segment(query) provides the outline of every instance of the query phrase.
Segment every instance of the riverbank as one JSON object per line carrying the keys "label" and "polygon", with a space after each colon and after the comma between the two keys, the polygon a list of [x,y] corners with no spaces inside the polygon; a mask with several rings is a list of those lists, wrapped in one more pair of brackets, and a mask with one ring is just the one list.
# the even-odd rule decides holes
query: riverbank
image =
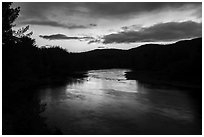
{"label": "riverbank", "polygon": [[38,77],[20,78],[16,80],[12,79],[8,79],[3,81],[2,106],[2,134],[5,135],[21,135],[40,135],[57,134],[61,134],[61,133],[56,127],[56,131],[50,131],[46,126],[44,123],[45,119],[38,114],[45,110],[46,104],[41,104],[37,98],[36,97],[36,90],[43,87],[50,86],[56,86],[64,84],[68,84],[67,83],[70,79],[86,77],[86,73],[85,71],[81,72],[75,72],[68,74],[64,76],[52,76],[42,77],[40,78]]}
{"label": "riverbank", "polygon": [[186,81],[177,80],[173,80],[169,79],[168,78],[167,76],[163,74],[158,72],[142,71],[129,71],[131,72],[126,72],[125,75],[128,80],[138,80],[142,82],[151,84],[160,85],[172,86],[178,88],[198,89],[202,89],[202,83],[194,83]]}

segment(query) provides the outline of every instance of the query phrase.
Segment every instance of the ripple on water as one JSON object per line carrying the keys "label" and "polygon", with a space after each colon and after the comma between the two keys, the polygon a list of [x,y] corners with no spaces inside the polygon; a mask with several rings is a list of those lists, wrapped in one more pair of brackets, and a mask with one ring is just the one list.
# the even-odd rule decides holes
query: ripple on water
{"label": "ripple on water", "polygon": [[42,103],[46,103],[46,109],[42,114],[47,120],[47,125],[50,127],[57,127],[65,134],[73,133],[74,134],[142,134],[148,134],[152,133],[156,134],[165,133],[173,133],[177,134],[184,133],[191,133],[198,130],[201,126],[196,122],[197,118],[195,112],[195,107],[191,98],[184,91],[180,92],[178,89],[170,88],[151,88],[151,86],[135,80],[126,80],[124,75],[127,70],[125,69],[111,69],[109,70],[93,70],[88,72],[88,77],[68,82],[66,86],[60,86],[56,88],[49,88],[40,90],[39,97]]}

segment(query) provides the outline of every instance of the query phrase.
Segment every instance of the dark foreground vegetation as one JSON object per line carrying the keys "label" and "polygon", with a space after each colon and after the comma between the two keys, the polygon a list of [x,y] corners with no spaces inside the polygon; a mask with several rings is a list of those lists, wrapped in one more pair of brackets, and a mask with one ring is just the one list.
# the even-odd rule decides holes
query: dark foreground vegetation
{"label": "dark foreground vegetation", "polygon": [[44,106],[39,106],[39,101],[33,97],[35,88],[47,84],[63,83],[68,78],[85,76],[84,73],[77,73],[92,69],[119,68],[129,68],[134,71],[127,73],[127,78],[132,79],[138,79],[146,81],[168,81],[168,83],[174,83],[186,86],[186,85],[195,87],[201,89],[202,73],[202,38],[198,38],[190,40],[181,41],[174,44],[166,45],[159,45],[151,44],[140,46],[140,47],[128,50],[106,49],[98,50],[100,49],[82,53],[70,53],[59,47],[39,47],[35,44],[35,40],[30,37],[31,33],[27,33],[28,27],[23,28],[18,31],[12,31],[13,23],[18,16],[20,9],[18,8],[11,8],[11,3],[3,3],[2,4],[2,60],[2,80],[3,84],[2,91],[2,107],[3,113],[2,117],[3,121],[3,134],[61,134],[58,130],[54,133],[48,130],[44,124],[44,119],[38,115],[44,108]]}

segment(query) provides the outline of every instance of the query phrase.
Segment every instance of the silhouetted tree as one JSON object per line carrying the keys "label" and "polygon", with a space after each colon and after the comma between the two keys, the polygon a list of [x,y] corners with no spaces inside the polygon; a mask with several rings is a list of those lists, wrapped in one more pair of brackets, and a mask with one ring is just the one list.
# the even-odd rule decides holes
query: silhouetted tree
{"label": "silhouetted tree", "polygon": [[12,3],[10,2],[3,2],[2,5],[2,36],[3,40],[2,41],[3,45],[7,43],[9,43],[13,41],[13,32],[12,27],[15,26],[13,23],[18,16],[19,15],[20,7],[14,8],[11,7]]}

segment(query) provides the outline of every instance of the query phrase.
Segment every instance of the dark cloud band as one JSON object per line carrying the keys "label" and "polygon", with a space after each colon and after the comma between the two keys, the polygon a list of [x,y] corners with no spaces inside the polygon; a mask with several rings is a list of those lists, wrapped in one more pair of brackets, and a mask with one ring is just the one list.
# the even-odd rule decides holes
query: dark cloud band
{"label": "dark cloud band", "polygon": [[48,21],[50,20],[45,21],[43,20],[39,21],[33,20],[28,20],[30,21],[25,21],[21,22],[21,24],[32,25],[40,25],[47,26],[58,27],[70,29],[84,29],[98,26],[95,24],[82,25],[70,24],[66,24],[68,25],[64,24],[54,21]]}
{"label": "dark cloud band", "polygon": [[132,30],[128,31],[124,31],[112,34],[106,35],[103,38],[104,41],[103,42],[104,44],[113,43],[123,43],[142,42],[149,42],[168,41],[172,41],[189,38],[200,37],[202,36],[202,23],[198,23],[190,21],[186,21],[188,22],[173,22],[156,24],[156,25],[147,28],[143,28],[137,31]]}
{"label": "dark cloud band", "polygon": [[52,35],[40,35],[38,36],[44,39],[53,40],[89,40],[94,38],[90,37],[69,37],[63,34],[54,34]]}
{"label": "dark cloud band", "polygon": [[44,14],[50,13],[50,11],[57,8],[65,11],[66,14],[76,14],[74,13],[84,14],[83,10],[79,10],[82,8],[87,10],[86,14],[96,17],[109,17],[114,18],[127,17],[130,15],[137,15],[137,14],[150,12],[163,10],[170,9],[182,9],[180,10],[187,9],[197,9],[200,11],[202,6],[201,2],[56,2],[44,2],[28,3],[24,2],[26,3],[19,3],[20,6],[23,6],[23,11],[24,15],[28,18],[39,17],[43,18]]}

